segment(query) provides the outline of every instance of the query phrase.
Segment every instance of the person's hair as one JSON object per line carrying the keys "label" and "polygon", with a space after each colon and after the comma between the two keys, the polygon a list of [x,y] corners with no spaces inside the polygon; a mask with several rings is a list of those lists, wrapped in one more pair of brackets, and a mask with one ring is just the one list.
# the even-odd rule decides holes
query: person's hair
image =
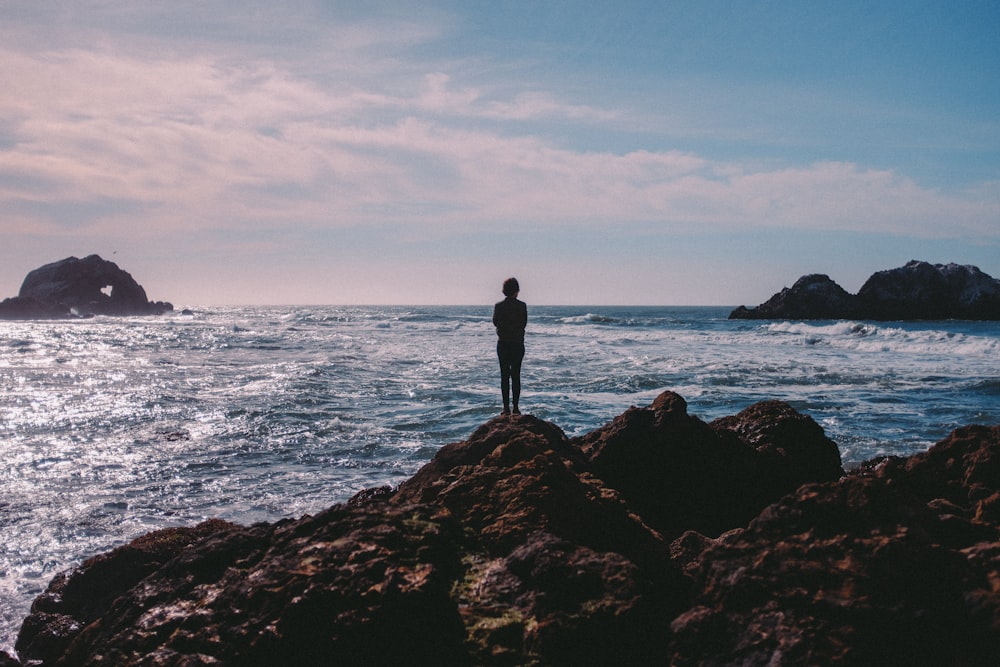
{"label": "person's hair", "polygon": [[516,295],[519,291],[519,284],[516,278],[512,277],[504,280],[502,291],[505,296],[512,296]]}

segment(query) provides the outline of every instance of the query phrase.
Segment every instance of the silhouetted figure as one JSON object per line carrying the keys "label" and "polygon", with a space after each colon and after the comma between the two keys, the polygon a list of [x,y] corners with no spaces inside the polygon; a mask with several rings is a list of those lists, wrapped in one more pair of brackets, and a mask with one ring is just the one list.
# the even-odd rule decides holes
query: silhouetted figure
{"label": "silhouetted figure", "polygon": [[503,401],[503,415],[509,415],[511,411],[511,398],[513,398],[513,414],[519,414],[520,380],[520,368],[525,353],[524,338],[527,321],[527,309],[525,303],[517,299],[519,288],[518,280],[512,277],[504,281],[502,291],[506,298],[502,301],[495,304],[492,321],[496,328],[498,337],[497,350],[501,375],[501,390]]}

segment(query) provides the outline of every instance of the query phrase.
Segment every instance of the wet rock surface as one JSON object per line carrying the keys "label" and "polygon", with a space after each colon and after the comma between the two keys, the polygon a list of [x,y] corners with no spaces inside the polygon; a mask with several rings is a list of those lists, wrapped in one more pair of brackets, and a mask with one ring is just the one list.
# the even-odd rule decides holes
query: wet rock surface
{"label": "wet rock surface", "polygon": [[811,419],[781,402],[765,402],[709,425],[688,414],[682,397],[667,391],[647,407],[630,409],[599,430],[569,440],[557,426],[526,415],[490,420],[463,442],[450,444],[400,488],[370,489],[318,515],[248,527],[217,521],[150,534],[57,577],[36,601],[16,643],[22,661],[41,665],[300,665],[405,663],[454,665],[711,664],[985,664],[1000,651],[1000,427],[963,428],[922,455],[877,461],[844,476],[835,446]]}

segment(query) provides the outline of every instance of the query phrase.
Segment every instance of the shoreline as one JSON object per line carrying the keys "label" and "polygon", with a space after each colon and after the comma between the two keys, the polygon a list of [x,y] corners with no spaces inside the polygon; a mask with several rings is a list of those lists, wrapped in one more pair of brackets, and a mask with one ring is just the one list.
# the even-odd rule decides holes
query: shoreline
{"label": "shoreline", "polygon": [[689,415],[683,397],[667,391],[645,408],[632,408],[588,434],[568,439],[558,426],[529,416],[490,419],[465,440],[451,444],[398,488],[371,489],[314,516],[244,527],[221,521],[151,533],[57,577],[35,604],[17,643],[22,659],[132,665],[156,653],[164,664],[265,664],[434,658],[441,664],[592,664],[602,656],[622,664],[751,661],[862,662],[888,656],[934,657],[941,664],[977,664],[1000,647],[1000,594],[987,583],[1000,574],[1000,426],[960,428],[926,452],[905,458],[889,457],[844,473],[836,446],[813,420],[779,401],[766,401],[709,424]]}

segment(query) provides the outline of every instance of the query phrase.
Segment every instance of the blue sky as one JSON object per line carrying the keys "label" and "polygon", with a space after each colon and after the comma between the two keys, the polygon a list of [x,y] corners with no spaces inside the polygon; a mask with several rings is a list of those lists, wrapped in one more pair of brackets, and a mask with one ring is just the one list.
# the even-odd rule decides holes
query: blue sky
{"label": "blue sky", "polygon": [[1000,2],[458,2],[185,1],[128,3],[86,0],[51,2],[8,0],[0,5],[0,294],[15,295],[26,272],[49,261],[97,252],[133,274],[152,297],[180,304],[491,304],[508,274],[520,278],[524,300],[538,304],[757,304],[806,273],[826,273],[852,292],[872,273],[917,259],[972,264],[1000,278]]}

